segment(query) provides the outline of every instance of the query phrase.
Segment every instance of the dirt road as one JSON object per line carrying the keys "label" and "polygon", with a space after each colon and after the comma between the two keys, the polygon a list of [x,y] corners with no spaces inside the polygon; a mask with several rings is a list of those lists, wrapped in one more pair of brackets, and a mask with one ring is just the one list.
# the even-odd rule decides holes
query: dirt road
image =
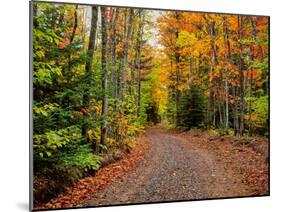
{"label": "dirt road", "polygon": [[190,143],[186,140],[173,135],[160,128],[152,128],[146,131],[146,136],[149,144],[149,148],[143,159],[136,168],[125,176],[119,181],[112,184],[96,192],[88,202],[88,206],[108,205],[164,201],[179,200],[188,200],[236,196],[246,196],[252,194],[248,185],[242,182],[238,173],[231,173],[231,170],[226,170],[225,165],[223,165],[213,152],[207,151],[201,148],[194,143]]}

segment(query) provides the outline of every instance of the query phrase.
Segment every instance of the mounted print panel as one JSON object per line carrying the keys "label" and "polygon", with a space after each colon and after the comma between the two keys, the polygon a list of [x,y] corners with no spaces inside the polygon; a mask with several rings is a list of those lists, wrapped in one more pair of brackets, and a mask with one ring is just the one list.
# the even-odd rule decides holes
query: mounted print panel
{"label": "mounted print panel", "polygon": [[269,17],[263,16],[196,12],[110,6],[32,1],[31,6],[31,68],[32,87],[31,92],[32,110],[31,169],[31,210],[41,210],[168,202],[262,196],[269,196]]}

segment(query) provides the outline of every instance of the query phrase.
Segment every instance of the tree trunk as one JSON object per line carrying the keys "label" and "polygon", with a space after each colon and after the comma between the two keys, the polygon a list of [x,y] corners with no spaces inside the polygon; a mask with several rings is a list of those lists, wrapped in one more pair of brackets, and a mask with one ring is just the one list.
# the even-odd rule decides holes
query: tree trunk
{"label": "tree trunk", "polygon": [[[134,91],[135,79],[135,58],[133,58],[131,62],[131,76],[130,87],[129,94],[132,95],[133,95]],[[135,55],[134,57],[136,57]]]}
{"label": "tree trunk", "polygon": [[209,93],[207,104],[207,120],[206,121],[208,125],[208,129],[209,128],[212,122],[212,120],[211,113],[212,115],[211,110],[211,93]]}
{"label": "tree trunk", "polygon": [[103,7],[101,9],[101,20],[102,44],[102,53],[101,57],[102,65],[102,90],[103,94],[102,101],[102,116],[101,135],[101,139],[100,143],[103,145],[106,145],[107,133],[107,120],[106,122],[108,109],[107,88],[107,63],[106,59],[107,45],[107,31],[106,26],[107,28],[106,13],[106,9],[107,8]]}
{"label": "tree trunk", "polygon": [[233,115],[234,113],[234,127],[235,135],[238,135],[239,131],[238,113],[238,106],[237,91],[237,87],[235,86],[233,86],[233,90],[234,102]]}
{"label": "tree trunk", "polygon": [[[132,44],[132,54],[130,64],[131,70],[130,74],[129,91],[129,95],[131,95],[131,97],[134,93],[135,77],[136,61],[137,53],[138,49],[137,51],[138,46],[137,41],[134,47]],[[135,33],[135,29],[133,29],[132,36],[133,37]],[[137,33],[136,33],[137,35],[139,34]]]}
{"label": "tree trunk", "polygon": [[141,90],[141,52],[142,44],[143,28],[142,11],[141,9],[139,12],[139,20],[140,22],[138,32],[138,47],[137,54],[138,58],[137,71],[137,100],[136,107],[137,105],[137,110],[136,112],[138,117],[140,114],[140,108]]}
{"label": "tree trunk", "polygon": [[[249,93],[250,100],[249,101],[249,135],[252,136],[252,129],[253,125],[252,118],[252,89],[253,73],[253,68],[250,68],[250,72]],[[251,22],[253,30],[252,33],[253,38],[257,40],[258,35],[257,37],[256,23],[254,19],[252,18],[251,17]],[[254,61],[254,49],[252,44],[251,49],[251,60]],[[259,43],[258,42],[258,46],[259,50],[261,48]],[[261,57],[263,57],[262,54]]]}
{"label": "tree trunk", "polygon": [[85,17],[86,13],[84,9],[82,9],[81,14],[81,18],[82,16],[81,21],[81,40],[84,47],[85,47],[85,42],[86,32],[85,27],[86,29],[85,24]]}
{"label": "tree trunk", "polygon": [[38,13],[38,6],[37,2],[33,2],[33,27],[36,28],[37,28],[39,24],[38,23],[37,19]]}
{"label": "tree trunk", "polygon": [[[225,133],[228,133],[229,123],[229,90],[228,83],[229,77],[228,72],[231,70],[226,69],[227,74],[226,72],[225,87]],[[227,20],[225,16],[224,19],[224,29],[225,35],[224,40],[225,38],[225,48],[226,48],[228,53],[225,57],[226,63],[227,61],[229,65],[230,64],[232,63],[232,59],[230,43],[229,38],[229,32],[227,24]]]}
{"label": "tree trunk", "polygon": [[225,100],[226,98],[225,107],[225,133],[228,133],[229,121],[229,101],[228,86],[228,78],[226,78],[225,83]]}
{"label": "tree trunk", "polygon": [[[129,11],[129,15],[128,24],[126,20],[125,20],[124,37],[124,44],[123,61],[123,66],[121,84],[121,96],[123,99],[123,94],[126,90],[127,86],[128,62],[128,57],[129,43],[131,39],[132,26],[134,11],[135,10],[131,8]],[[126,17],[124,18],[126,19]]]}
{"label": "tree trunk", "polygon": [[223,126],[223,115],[222,108],[220,107],[222,107],[219,101],[218,105],[218,109],[219,115],[220,126],[219,127]]}
{"label": "tree trunk", "polygon": [[[72,32],[70,36],[70,41],[69,45],[71,45],[74,39],[76,32],[76,31],[78,24],[78,17],[77,13],[78,5],[75,6],[74,19],[74,24]],[[71,51],[69,51],[68,54],[68,74],[65,76],[67,76],[71,75],[72,62],[71,61],[72,59],[71,58],[72,54],[71,56]],[[66,95],[65,100],[65,104],[66,102],[67,107],[69,107],[70,103],[69,95]],[[69,82],[70,78],[68,76],[67,78],[67,84],[69,84]],[[62,18],[63,19],[62,15],[60,18],[60,19]],[[61,19],[60,21],[62,21]]]}
{"label": "tree trunk", "polygon": [[[251,23],[253,30],[253,35],[258,45],[258,49],[260,62],[262,62],[264,58],[263,53],[262,47],[260,43],[258,35],[257,26],[256,20],[252,17],[251,19]],[[262,72],[262,77],[264,81],[263,85],[263,89],[265,90],[266,95],[268,95],[269,89],[269,85],[267,80],[266,79],[267,75],[266,77],[266,70],[263,69]]]}
{"label": "tree trunk", "polygon": [[[243,62],[242,54],[243,48],[241,41],[239,44],[239,66],[240,84],[240,121],[239,132],[238,136],[242,136],[244,131],[244,110],[245,106],[244,89],[244,79]],[[242,38],[242,37],[243,17],[238,16],[238,35],[240,41]]]}
{"label": "tree trunk", "polygon": [[[249,96],[250,100],[249,105],[249,135],[252,136],[252,128],[253,124],[252,119],[252,88],[253,74],[253,70],[251,67],[250,72],[250,80],[249,85],[250,83],[249,88]],[[252,57],[253,59],[253,56]]]}
{"label": "tree trunk", "polygon": [[[180,96],[179,85],[180,75],[179,64],[180,60],[180,56],[178,52],[175,53],[175,57],[176,73],[176,86],[175,90],[176,94],[175,92],[176,108],[176,123],[178,126],[179,122],[179,102]],[[176,37],[178,37],[178,32],[176,32]]]}
{"label": "tree trunk", "polygon": [[[210,25],[210,31],[212,39],[212,67],[212,71],[215,71],[218,63],[217,52],[217,47],[215,41],[216,37],[216,33],[215,22],[212,22]],[[213,94],[213,112],[213,124],[215,128],[216,126],[216,96],[214,91]],[[212,84],[215,84],[217,80],[213,79],[211,82],[211,90],[213,86]],[[217,98],[219,99],[219,95]]]}
{"label": "tree trunk", "polygon": [[75,33],[76,35],[76,31],[78,24],[78,17],[77,13],[78,5],[75,6],[74,19],[74,24],[72,32],[70,39],[70,43],[72,43],[74,39]]}
{"label": "tree trunk", "polygon": [[215,128],[216,126],[216,102],[215,104],[216,100],[215,102],[215,96],[213,96],[213,119],[212,124]]}
{"label": "tree trunk", "polygon": [[116,98],[117,96],[117,72],[116,55],[116,36],[117,26],[118,20],[119,10],[117,7],[114,14],[114,19],[112,29],[112,35],[111,42],[112,40],[111,51],[111,59],[112,63],[111,72],[111,79],[113,88],[112,90],[112,94],[113,98]]}
{"label": "tree trunk", "polygon": [[[176,74],[176,82],[175,91],[176,115],[176,125],[178,126],[180,121],[179,118],[179,107],[180,93],[179,89],[180,77],[180,69],[179,65],[180,61],[180,56],[179,49],[176,43],[175,44],[175,56]],[[177,42],[179,36],[179,32],[177,31],[175,31],[176,41]],[[179,17],[177,12],[175,12],[175,19],[178,20],[179,20]]]}
{"label": "tree trunk", "polygon": [[[96,40],[96,32],[97,26],[98,12],[98,8],[96,7],[92,7],[92,11],[91,26],[89,42],[88,47],[88,57],[86,63],[85,70],[85,74],[86,82],[89,83],[91,79],[92,66],[92,62],[94,51],[95,44]],[[89,90],[87,87],[84,91],[83,98],[83,108],[88,108],[90,99]],[[87,124],[83,124],[82,130],[82,134],[89,142],[89,139],[87,135],[88,128]]]}

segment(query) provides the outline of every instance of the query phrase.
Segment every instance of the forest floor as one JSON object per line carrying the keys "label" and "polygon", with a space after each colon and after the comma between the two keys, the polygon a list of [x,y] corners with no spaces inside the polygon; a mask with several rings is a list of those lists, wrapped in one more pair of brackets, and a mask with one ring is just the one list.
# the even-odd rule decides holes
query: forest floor
{"label": "forest floor", "polygon": [[181,132],[174,130],[166,130],[159,127],[154,127],[146,130],[146,132],[139,138],[142,142],[134,148],[132,152],[128,154],[122,159],[101,169],[95,176],[89,177],[80,181],[72,188],[68,189],[66,193],[59,196],[40,208],[60,208],[107,205],[157,202],[179,200],[192,200],[216,198],[228,197],[257,196],[269,194],[268,185],[268,143],[263,139],[236,140],[232,137],[221,137],[210,136],[206,133],[202,131]]}

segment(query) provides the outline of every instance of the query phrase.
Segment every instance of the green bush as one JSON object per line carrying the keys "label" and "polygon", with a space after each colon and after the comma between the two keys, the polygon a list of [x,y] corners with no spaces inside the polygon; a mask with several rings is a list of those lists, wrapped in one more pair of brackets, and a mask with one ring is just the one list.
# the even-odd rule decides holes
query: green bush
{"label": "green bush", "polygon": [[64,152],[60,151],[55,154],[45,156],[41,158],[36,161],[36,167],[34,178],[34,190],[35,202],[46,202],[60,193],[83,177],[93,173],[99,169],[101,165],[102,157],[94,154],[90,144],[86,144],[84,145],[80,145],[76,147],[73,144],[72,148],[64,148]]}
{"label": "green bush", "polygon": [[268,96],[262,96],[254,99],[253,104],[253,111],[254,109],[253,118],[253,122],[255,130],[259,133],[264,135],[268,133],[268,108]]}
{"label": "green bush", "polygon": [[99,169],[101,165],[101,163],[102,157],[93,154],[93,150],[91,148],[91,144],[86,144],[84,145],[80,145],[77,149],[73,149],[63,154],[60,158],[58,165],[62,170],[65,169],[77,168],[83,172],[84,171],[91,171],[91,170],[95,171]]}

